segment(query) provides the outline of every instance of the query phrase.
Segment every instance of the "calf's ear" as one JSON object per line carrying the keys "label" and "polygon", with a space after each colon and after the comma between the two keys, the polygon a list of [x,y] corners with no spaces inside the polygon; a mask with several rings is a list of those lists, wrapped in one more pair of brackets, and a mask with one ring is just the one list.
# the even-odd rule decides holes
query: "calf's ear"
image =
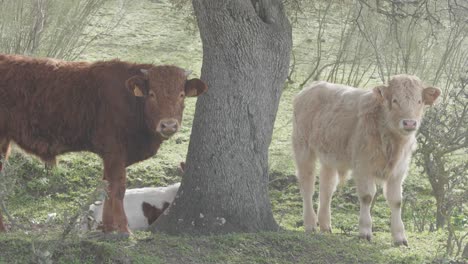
{"label": "calf's ear", "polygon": [[189,80],[188,80],[185,85],[185,92],[186,96],[191,97],[195,97],[200,95],[204,93],[208,88],[206,84],[201,80],[196,78],[193,79]]}
{"label": "calf's ear", "polygon": [[382,85],[380,86],[374,87],[372,90],[374,96],[379,102],[383,102],[384,100],[384,90],[382,90],[386,87]]}
{"label": "calf's ear", "polygon": [[148,95],[148,89],[146,80],[141,76],[133,76],[126,81],[126,87],[137,97],[143,97]]}
{"label": "calf's ear", "polygon": [[423,100],[426,106],[427,105],[433,105],[441,93],[441,90],[437,88],[433,87],[428,87],[423,90]]}

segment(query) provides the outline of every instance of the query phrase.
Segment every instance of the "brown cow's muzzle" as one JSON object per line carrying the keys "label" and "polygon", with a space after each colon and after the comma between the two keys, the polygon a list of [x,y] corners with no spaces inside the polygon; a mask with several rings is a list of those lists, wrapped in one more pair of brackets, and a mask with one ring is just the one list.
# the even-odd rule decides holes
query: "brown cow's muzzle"
{"label": "brown cow's muzzle", "polygon": [[165,138],[169,138],[177,132],[179,128],[179,124],[177,120],[175,119],[164,119],[159,122],[159,123],[156,130],[159,134]]}

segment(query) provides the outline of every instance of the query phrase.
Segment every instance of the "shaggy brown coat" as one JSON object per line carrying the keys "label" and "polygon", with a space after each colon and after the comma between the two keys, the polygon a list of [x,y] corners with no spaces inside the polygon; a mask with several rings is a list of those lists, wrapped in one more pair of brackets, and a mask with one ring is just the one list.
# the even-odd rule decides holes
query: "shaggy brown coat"
{"label": "shaggy brown coat", "polygon": [[181,123],[185,96],[199,96],[207,90],[206,85],[199,79],[187,80],[187,72],[175,66],[156,66],[149,64],[135,64],[116,60],[91,63],[85,62],[69,62],[52,59],[41,59],[15,55],[0,55],[0,152],[6,158],[10,148],[10,142],[14,142],[24,150],[37,156],[49,164],[55,163],[56,156],[64,153],[78,151],[89,151],[97,154],[103,159],[104,169],[104,179],[109,182],[109,197],[105,202],[103,219],[105,232],[116,230],[123,232],[129,232],[122,202],[125,191],[125,167],[153,156],[163,142],[178,130]]}

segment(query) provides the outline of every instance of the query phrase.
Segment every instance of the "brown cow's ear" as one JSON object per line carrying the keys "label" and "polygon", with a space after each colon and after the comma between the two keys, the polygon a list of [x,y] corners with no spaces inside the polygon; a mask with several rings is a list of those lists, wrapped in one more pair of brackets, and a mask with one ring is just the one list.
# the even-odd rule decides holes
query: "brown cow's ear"
{"label": "brown cow's ear", "polygon": [[384,90],[385,86],[381,86],[383,85],[375,87],[373,89],[373,93],[375,97],[379,102],[383,102],[384,100],[384,93],[383,88]]}
{"label": "brown cow's ear", "polygon": [[433,105],[441,93],[441,90],[437,88],[433,87],[428,87],[423,90],[423,100],[426,106],[427,105]]}
{"label": "brown cow's ear", "polygon": [[189,80],[188,80],[185,85],[185,92],[186,96],[191,97],[199,96],[200,95],[204,93],[208,88],[206,84],[201,80],[196,78],[193,79]]}
{"label": "brown cow's ear", "polygon": [[143,97],[148,95],[148,89],[146,80],[143,77],[139,76],[133,76],[126,81],[126,87],[137,97]]}

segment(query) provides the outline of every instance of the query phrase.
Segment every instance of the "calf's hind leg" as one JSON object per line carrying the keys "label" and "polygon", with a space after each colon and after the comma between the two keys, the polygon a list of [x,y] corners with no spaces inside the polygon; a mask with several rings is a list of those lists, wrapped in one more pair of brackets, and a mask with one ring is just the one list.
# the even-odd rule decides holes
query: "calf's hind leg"
{"label": "calf's hind leg", "polygon": [[296,168],[296,174],[299,184],[300,191],[303,199],[303,209],[304,225],[306,232],[315,231],[317,224],[317,217],[313,208],[313,199],[315,184],[314,167],[315,169],[315,156],[307,149],[303,146],[299,146],[294,148]]}
{"label": "calf's hind leg", "polygon": [[320,205],[318,214],[319,224],[321,232],[331,232],[331,200],[334,192],[338,183],[338,174],[336,169],[332,168],[322,165],[320,174],[319,195],[319,199]]}

